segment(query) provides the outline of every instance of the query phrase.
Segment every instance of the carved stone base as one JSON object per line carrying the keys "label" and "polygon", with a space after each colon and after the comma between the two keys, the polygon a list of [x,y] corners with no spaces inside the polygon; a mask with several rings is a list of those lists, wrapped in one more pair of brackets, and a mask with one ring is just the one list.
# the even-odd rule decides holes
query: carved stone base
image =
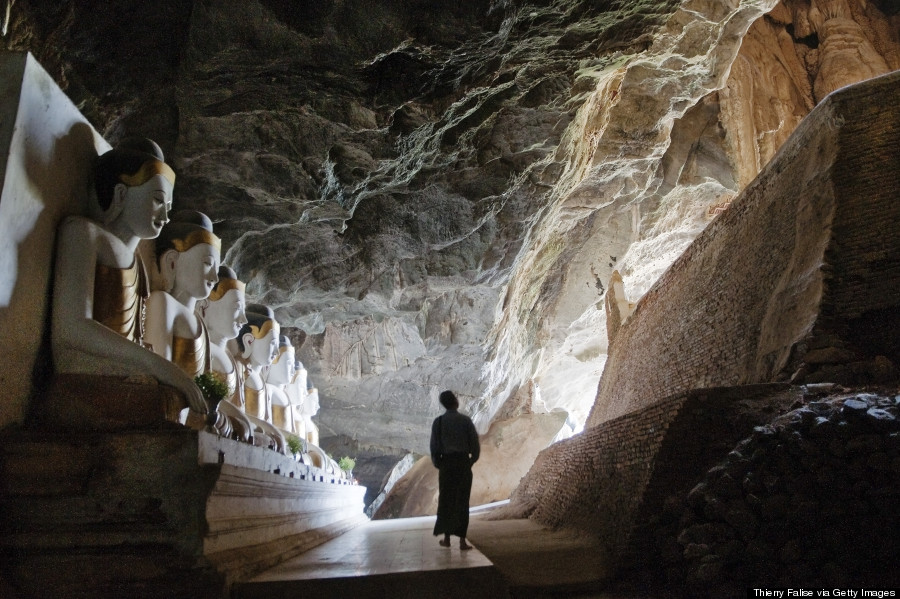
{"label": "carved stone base", "polygon": [[206,433],[175,426],[156,430],[91,433],[75,432],[62,439],[57,431],[8,431],[0,447],[0,576],[23,597],[223,597],[233,581],[244,579],[331,538],[362,522],[364,488],[330,481],[323,473],[280,454]]}

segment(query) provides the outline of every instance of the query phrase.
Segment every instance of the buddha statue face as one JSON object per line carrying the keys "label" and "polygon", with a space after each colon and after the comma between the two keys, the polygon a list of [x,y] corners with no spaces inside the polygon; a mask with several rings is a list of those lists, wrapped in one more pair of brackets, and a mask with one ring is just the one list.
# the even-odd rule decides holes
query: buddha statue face
{"label": "buddha statue face", "polygon": [[107,228],[122,238],[152,239],[157,237],[168,220],[168,213],[171,209],[175,174],[165,162],[161,149],[151,140],[143,138],[128,138],[112,150],[100,156],[95,167],[95,185],[98,207],[103,212],[100,217]]}
{"label": "buddha statue face", "polygon": [[303,406],[303,413],[311,417],[316,415],[320,408],[318,393],[317,389],[313,388],[308,394]]}
{"label": "buddha statue face", "polygon": [[[292,369],[291,380],[291,384],[298,384],[298,378],[305,370],[302,363],[298,360],[296,360]],[[305,378],[304,380],[304,390],[305,388]]]}
{"label": "buddha statue face", "polygon": [[279,324],[273,320],[268,320],[256,335],[252,332],[243,334],[244,354],[252,366],[257,367],[267,366],[271,364],[277,356],[278,352],[280,329]]}
{"label": "buddha statue face", "polygon": [[229,267],[221,264],[218,271],[218,280],[208,298],[199,302],[198,307],[209,332],[211,341],[216,344],[235,338],[239,335],[243,325],[247,323],[247,318],[245,312],[245,284],[237,279],[236,273]]}
{"label": "buddha statue face", "polygon": [[249,304],[245,310],[247,321],[241,328],[236,343],[238,352],[237,357],[255,369],[270,365],[278,355],[280,327],[274,316],[274,312],[267,306],[259,304]]}
{"label": "buddha statue face", "polygon": [[231,289],[215,301],[211,299],[202,307],[203,318],[211,336],[215,341],[233,339],[238,336],[241,328],[247,321],[244,311],[245,303],[245,295],[243,290],[237,289]]}
{"label": "buddha statue face", "polygon": [[159,266],[166,283],[166,289],[177,299],[188,306],[197,300],[207,298],[218,280],[221,241],[212,233],[212,222],[205,214],[191,210],[181,210],[171,214],[171,220],[163,229],[155,243]]}
{"label": "buddha statue face", "polygon": [[171,209],[172,205],[173,184],[163,175],[155,175],[142,184],[130,187],[120,183],[116,187],[114,204],[120,212],[121,223],[136,236],[143,239],[152,239],[157,237],[168,220],[168,213]]}
{"label": "buddha statue face", "polygon": [[294,367],[295,349],[289,342],[286,342],[286,337],[282,337],[278,350],[278,353],[270,368],[267,381],[271,384],[276,385],[286,385],[291,381]]}
{"label": "buddha statue face", "polygon": [[210,244],[200,243],[182,252],[172,250],[167,253],[166,260],[170,260],[170,270],[173,274],[172,294],[177,297],[182,294],[193,299],[202,299],[207,298],[218,280],[218,273],[220,256],[218,248]]}

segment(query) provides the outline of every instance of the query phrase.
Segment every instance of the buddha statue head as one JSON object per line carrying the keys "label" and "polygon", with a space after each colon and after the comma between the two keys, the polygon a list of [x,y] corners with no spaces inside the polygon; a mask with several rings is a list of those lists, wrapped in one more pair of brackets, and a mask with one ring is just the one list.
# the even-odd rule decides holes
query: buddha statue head
{"label": "buddha statue head", "polygon": [[173,171],[164,161],[163,153],[156,143],[146,138],[128,138],[111,150],[98,157],[94,168],[95,187],[98,206],[101,212],[100,219],[105,227],[121,235],[143,239],[157,238],[167,221],[171,206],[175,175]]}
{"label": "buddha statue head", "polygon": [[229,267],[221,264],[218,271],[218,280],[208,297],[199,301],[197,307],[206,325],[212,343],[217,344],[227,340],[236,338],[240,332],[241,328],[247,321],[245,313],[245,284],[238,279],[236,273]]}
{"label": "buddha statue head", "polygon": [[165,282],[165,290],[184,304],[207,298],[218,281],[221,241],[212,233],[212,222],[205,214],[191,210],[181,210],[170,214],[170,220],[163,228],[155,243],[158,266]]}
{"label": "buddha statue head", "polygon": [[271,364],[278,354],[280,327],[274,316],[272,309],[267,306],[259,304],[251,304],[246,307],[245,311],[247,322],[241,328],[236,340],[239,353],[239,358],[253,368],[257,368]]}
{"label": "buddha statue head", "polygon": [[280,335],[279,341],[278,354],[270,366],[267,379],[268,383],[274,385],[286,385],[290,383],[293,377],[295,350],[288,337],[284,335]]}
{"label": "buddha statue head", "polygon": [[311,379],[307,378],[307,395],[302,407],[302,410],[305,416],[310,417],[315,416],[318,412],[320,408],[319,397],[317,388],[314,385]]}
{"label": "buddha statue head", "polygon": [[294,364],[293,373],[291,379],[291,384],[302,386],[303,391],[307,390],[306,389],[306,370],[301,361],[297,359]]}

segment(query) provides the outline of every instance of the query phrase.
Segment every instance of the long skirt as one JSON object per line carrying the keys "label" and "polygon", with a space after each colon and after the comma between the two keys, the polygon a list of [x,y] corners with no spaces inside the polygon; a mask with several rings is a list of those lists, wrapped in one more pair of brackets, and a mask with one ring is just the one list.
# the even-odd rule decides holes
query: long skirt
{"label": "long skirt", "polygon": [[439,496],[437,516],[434,532],[435,536],[442,534],[466,537],[469,520],[469,502],[473,478],[471,468],[470,457],[466,454],[451,454],[443,456],[439,472]]}

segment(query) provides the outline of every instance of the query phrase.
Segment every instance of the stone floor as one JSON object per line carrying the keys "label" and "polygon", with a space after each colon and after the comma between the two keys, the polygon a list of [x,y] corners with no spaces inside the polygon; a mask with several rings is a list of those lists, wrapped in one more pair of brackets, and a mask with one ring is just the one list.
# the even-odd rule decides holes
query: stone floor
{"label": "stone floor", "polygon": [[502,598],[577,597],[583,599],[628,599],[648,596],[641,591],[609,590],[608,561],[594,539],[569,531],[551,531],[529,520],[489,521],[484,513],[475,512],[470,525],[469,538],[476,549],[465,552],[459,550],[456,537],[450,549],[440,547],[432,532],[434,517],[372,521],[236,586],[234,592],[235,599],[273,599],[302,596],[372,598]]}
{"label": "stone floor", "polygon": [[461,552],[457,545],[449,549],[440,546],[431,533],[434,523],[433,517],[368,522],[332,540],[235,587],[234,596],[239,599],[294,597],[302,596],[329,597],[398,598],[457,597],[459,589],[466,589],[465,596],[491,598],[508,596],[505,579],[479,550]]}

